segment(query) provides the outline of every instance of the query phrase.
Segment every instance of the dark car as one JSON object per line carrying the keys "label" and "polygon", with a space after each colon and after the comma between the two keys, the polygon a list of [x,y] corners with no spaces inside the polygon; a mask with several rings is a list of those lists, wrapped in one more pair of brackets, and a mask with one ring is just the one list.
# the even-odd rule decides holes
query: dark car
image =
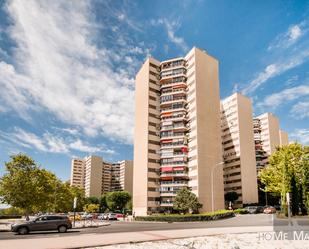
{"label": "dark car", "polygon": [[11,231],[20,234],[26,234],[33,231],[40,231],[57,230],[62,233],[66,232],[67,230],[72,228],[72,224],[70,220],[67,216],[53,215],[43,215],[31,221],[20,223],[13,224],[11,227]]}

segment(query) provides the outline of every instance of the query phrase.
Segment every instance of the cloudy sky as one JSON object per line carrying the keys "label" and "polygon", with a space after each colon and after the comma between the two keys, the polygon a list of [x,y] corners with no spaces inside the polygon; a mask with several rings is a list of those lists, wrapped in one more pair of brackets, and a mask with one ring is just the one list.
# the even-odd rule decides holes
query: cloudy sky
{"label": "cloudy sky", "polygon": [[256,115],[269,111],[280,117],[281,128],[289,133],[291,138],[309,146],[309,1],[283,1],[279,0],[243,1],[160,0],[156,1],[82,1],[52,0],[46,1],[20,0],[0,1],[0,176],[4,171],[4,162],[9,160],[9,155],[20,152],[27,153],[44,167],[54,172],[64,180],[69,178],[71,158],[77,156],[82,157],[91,154],[101,155],[108,161],[115,161],[123,159],[132,159],[132,143],[134,120],[134,76],[146,57],[151,56],[161,60],[184,55],[194,46],[203,48],[220,61],[220,77],[221,97],[225,98],[237,90],[252,98]]}

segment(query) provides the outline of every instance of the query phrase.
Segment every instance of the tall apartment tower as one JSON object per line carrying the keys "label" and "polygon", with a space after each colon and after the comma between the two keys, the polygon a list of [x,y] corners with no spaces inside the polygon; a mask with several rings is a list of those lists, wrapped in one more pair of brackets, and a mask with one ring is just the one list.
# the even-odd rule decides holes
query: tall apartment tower
{"label": "tall apartment tower", "polygon": [[284,130],[279,130],[280,146],[288,145],[289,143],[288,137],[288,133],[283,131]]}
{"label": "tall apartment tower", "polygon": [[214,200],[213,209],[220,209],[224,207],[223,171],[219,164],[222,160],[222,154],[220,120],[220,106],[218,68],[218,61],[199,48],[194,48],[184,57],[176,58],[160,62],[152,58],[147,59],[136,76],[134,160],[133,187],[133,207],[136,215],[146,215],[152,212],[169,210],[178,190],[184,187],[190,188],[197,196],[199,200],[203,205],[202,211],[212,211],[212,196]]}
{"label": "tall apartment tower", "polygon": [[133,194],[133,161],[125,160],[124,160],[119,163],[120,169],[120,176],[119,178],[121,189],[123,189]]}
{"label": "tall apartment tower", "polygon": [[101,157],[95,156],[90,156],[85,158],[85,196],[90,197],[88,196],[93,196],[100,197],[102,193],[102,178],[103,172],[102,167],[103,161]]}
{"label": "tall apartment tower", "polygon": [[83,188],[85,187],[85,166],[84,161],[83,159],[73,158],[71,162],[71,173],[70,184],[73,186],[77,186]]}
{"label": "tall apartment tower", "polygon": [[223,148],[224,152],[223,156],[224,160],[224,187],[225,193],[230,192],[237,192],[239,197],[236,203],[236,206],[242,206],[243,204],[254,203],[258,203],[258,196],[257,181],[256,166],[253,127],[252,114],[252,105],[250,99],[238,93],[236,93],[221,101],[221,118],[222,140]]}
{"label": "tall apartment tower", "polygon": [[71,170],[71,179],[70,181],[72,186],[76,186],[84,188],[86,197],[93,196],[100,197],[102,194],[113,191],[119,191],[124,190],[130,192],[132,195],[133,168],[132,170],[133,161],[125,160],[118,163],[110,163],[103,161],[102,157],[96,156],[89,156],[82,159],[77,159],[79,158],[72,159]]}
{"label": "tall apartment tower", "polygon": [[254,127],[255,141],[256,151],[257,171],[259,171],[263,168],[268,164],[268,157],[276,151],[276,147],[286,145],[288,145],[288,135],[285,131],[280,130],[279,119],[271,113],[264,113],[254,118],[253,123],[254,121]]}

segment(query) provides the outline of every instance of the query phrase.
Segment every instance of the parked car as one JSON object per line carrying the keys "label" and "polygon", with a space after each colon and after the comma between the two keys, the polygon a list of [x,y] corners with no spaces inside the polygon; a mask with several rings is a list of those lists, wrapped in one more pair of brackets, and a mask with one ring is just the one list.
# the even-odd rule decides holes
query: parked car
{"label": "parked car", "polygon": [[97,218],[100,220],[104,220],[104,218],[105,214],[103,213],[101,214],[99,214]]}
{"label": "parked car", "polygon": [[104,220],[117,220],[117,214],[115,213],[108,213],[104,214]]}
{"label": "parked car", "polygon": [[263,212],[264,208],[261,206],[249,206],[245,207],[245,210],[250,214],[264,213]]}
{"label": "parked car", "polygon": [[271,206],[267,206],[269,207],[265,207],[263,212],[265,213],[263,214],[271,214],[276,213],[276,208],[275,208]]}
{"label": "parked car", "polygon": [[119,213],[116,213],[116,217],[119,218],[123,218],[123,214]]}
{"label": "parked car", "polygon": [[93,215],[92,214],[84,213],[85,214],[81,215],[81,218],[84,219],[92,219],[93,217]]}
{"label": "parked car", "polygon": [[20,234],[28,234],[29,232],[36,231],[40,231],[57,230],[62,233],[67,232],[67,229],[71,229],[72,228],[72,224],[70,220],[67,216],[53,215],[43,215],[31,221],[28,221],[20,223],[16,223],[11,226],[11,231]]}

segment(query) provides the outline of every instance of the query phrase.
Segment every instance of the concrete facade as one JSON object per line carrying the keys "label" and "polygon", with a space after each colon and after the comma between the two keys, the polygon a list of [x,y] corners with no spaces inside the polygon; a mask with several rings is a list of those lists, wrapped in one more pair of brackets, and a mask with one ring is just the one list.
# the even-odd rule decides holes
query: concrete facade
{"label": "concrete facade", "polygon": [[258,203],[258,198],[257,179],[255,154],[254,139],[252,113],[252,104],[250,99],[238,93],[236,93],[221,101],[221,117],[222,139],[224,154],[223,156],[224,160],[224,183],[225,193],[230,192],[237,192],[239,197],[236,203],[236,206],[242,206],[243,204],[254,203]]}
{"label": "concrete facade", "polygon": [[[168,210],[172,205],[177,191],[184,187],[189,187],[198,197],[203,206],[202,212],[212,210],[212,184],[214,195],[214,209],[220,209],[224,207],[224,193],[223,184],[222,167],[216,167],[222,160],[222,153],[220,123],[220,106],[218,68],[218,61],[205,52],[194,47],[185,57],[177,58],[160,62],[151,57],[145,62],[136,76],[134,160],[133,194],[133,207],[136,215],[146,215],[150,213]],[[211,177],[212,172],[214,176],[213,185]]]}
{"label": "concrete facade", "polygon": [[289,143],[288,137],[288,133],[282,130],[279,130],[280,146],[288,145]]}
{"label": "concrete facade", "polygon": [[[76,186],[84,188],[86,197],[94,196],[99,197],[108,192],[115,191],[119,191],[126,190],[132,194],[132,187],[133,175],[132,168],[133,162],[128,160],[123,161],[119,163],[110,163],[103,161],[102,157],[94,156],[89,156],[82,159],[77,159],[79,158],[72,159],[71,172],[71,179],[70,181],[72,186]],[[121,172],[125,172],[124,174]]]}
{"label": "concrete facade", "polygon": [[264,113],[254,118],[253,123],[254,121],[254,135],[256,152],[257,170],[258,172],[265,167],[268,163],[268,159],[271,154],[275,152],[277,147],[284,145],[288,145],[288,135],[285,131],[280,130],[279,119],[271,113]]}

